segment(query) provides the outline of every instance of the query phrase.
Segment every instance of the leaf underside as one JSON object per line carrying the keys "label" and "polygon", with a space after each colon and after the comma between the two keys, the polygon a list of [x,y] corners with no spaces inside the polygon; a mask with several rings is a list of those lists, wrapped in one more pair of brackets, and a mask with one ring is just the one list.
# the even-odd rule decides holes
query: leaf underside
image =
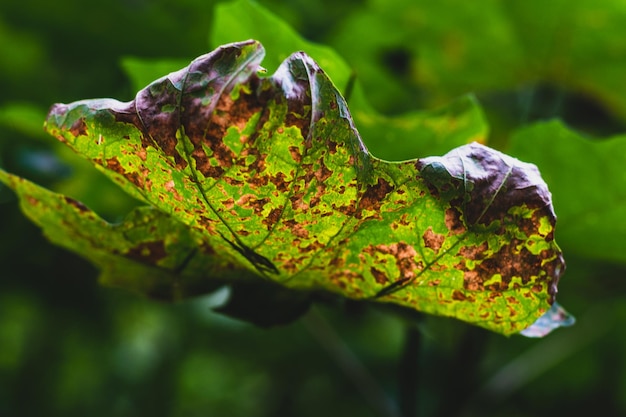
{"label": "leaf underside", "polygon": [[82,205],[2,172],[0,178],[18,191],[24,208],[52,240],[86,256],[103,268],[103,281],[167,300],[200,294],[225,283],[245,282],[249,286],[268,284],[299,293],[330,292],[350,298],[393,303],[428,313],[453,317],[505,334],[519,333],[550,309],[565,262],[554,240],[555,219],[550,194],[536,167],[479,144],[464,145],[443,156],[394,163],[374,158],[363,145],[344,100],[323,71],[304,52],[291,55],[271,77],[258,73],[264,52],[258,41],[247,41],[221,47],[193,61],[188,67],[153,82],[128,103],[105,99],[54,105],[48,116],[46,130],[92,162],[129,193],[151,206],[135,210],[121,225],[110,225]]}

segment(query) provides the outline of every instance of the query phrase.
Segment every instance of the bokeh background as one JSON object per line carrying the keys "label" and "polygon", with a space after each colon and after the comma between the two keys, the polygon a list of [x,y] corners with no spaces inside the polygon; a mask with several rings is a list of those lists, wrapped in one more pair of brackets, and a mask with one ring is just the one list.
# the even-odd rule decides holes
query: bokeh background
{"label": "bokeh background", "polygon": [[[626,7],[622,0],[484,1],[479,5],[458,0],[427,1],[415,0],[296,1],[262,0],[261,4],[308,40],[331,46],[352,70],[369,105],[391,124],[439,113],[467,94],[491,133],[480,136],[491,145],[538,164],[555,195],[555,208],[562,222],[557,234],[569,266],[560,286],[559,301],[579,319],[575,327],[559,330],[544,339],[506,338],[451,320],[425,316],[417,323],[379,308],[351,303],[318,306],[304,318],[286,326],[263,330],[210,311],[225,296],[222,292],[173,305],[154,302],[97,284],[97,271],[81,258],[49,244],[20,212],[13,192],[0,187],[0,416],[406,416],[483,416],[626,415],[626,136]],[[133,68],[143,65],[164,74],[174,62],[186,62],[223,42],[243,40],[237,21],[257,30],[278,31],[278,26],[258,28],[240,9],[219,9],[217,1],[111,0],[106,2],[11,0],[0,2],[0,167],[82,200],[112,222],[120,219],[135,203],[42,131],[42,124],[50,104],[97,97],[132,98],[136,89]],[[411,137],[380,149],[402,158]],[[365,142],[377,150],[376,128],[362,126]],[[269,54],[282,46],[265,43]]]}

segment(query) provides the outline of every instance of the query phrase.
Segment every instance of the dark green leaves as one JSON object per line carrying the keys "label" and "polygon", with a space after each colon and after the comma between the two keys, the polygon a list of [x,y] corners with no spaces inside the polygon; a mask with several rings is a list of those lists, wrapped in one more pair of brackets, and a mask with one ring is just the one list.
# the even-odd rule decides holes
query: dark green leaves
{"label": "dark green leaves", "polygon": [[[390,109],[401,107],[398,103],[414,103],[417,95],[422,103],[442,103],[469,91],[480,93],[510,91],[539,82],[559,87],[563,90],[582,93],[591,99],[600,101],[610,112],[622,116],[626,114],[626,87],[621,80],[626,67],[626,43],[622,34],[626,11],[621,0],[581,0],[574,3],[561,1],[548,2],[537,0],[503,2],[491,0],[484,1],[478,9],[471,4],[448,0],[435,2],[404,0],[370,1],[368,5],[344,19],[329,41],[341,55],[360,70],[359,75],[368,90],[379,94],[368,96],[380,107]],[[403,56],[404,71],[400,71],[386,56]],[[384,88],[373,88],[383,82]]]}
{"label": "dark green leaves", "polygon": [[[177,298],[197,294],[206,288],[242,279],[248,282],[275,283],[294,290],[333,292],[349,298],[388,302],[430,313],[455,317],[508,335],[525,329],[550,308],[563,267],[562,256],[554,240],[555,219],[549,193],[536,168],[478,144],[462,146],[444,156],[394,163],[377,159],[368,152],[355,129],[345,101],[322,70],[304,52],[291,55],[271,77],[257,75],[264,51],[259,43],[250,41],[227,45],[192,62],[190,66],[158,80],[141,90],[132,102],[124,103],[108,99],[54,105],[48,117],[47,130],[91,161],[127,191],[154,208],[136,210],[123,225],[111,226],[99,220],[93,213],[58,195],[34,197],[18,188],[22,181],[3,173],[2,178],[19,191],[25,205],[38,206],[45,198],[54,200],[35,218],[47,216],[50,210],[68,214],[49,219],[61,225],[47,234],[59,243],[73,236],[86,244],[64,245],[113,270],[121,286],[133,287],[124,280],[137,280],[136,268],[157,268],[162,284],[152,289],[149,283],[135,286],[138,291],[153,295],[165,292]],[[253,304],[244,290],[235,310]],[[291,311],[301,310],[298,303]]]}

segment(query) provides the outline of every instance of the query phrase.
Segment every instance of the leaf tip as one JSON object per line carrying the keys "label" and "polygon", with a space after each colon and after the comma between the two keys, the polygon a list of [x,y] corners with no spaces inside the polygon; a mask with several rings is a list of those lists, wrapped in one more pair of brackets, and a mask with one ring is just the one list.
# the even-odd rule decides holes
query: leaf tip
{"label": "leaf tip", "polygon": [[570,314],[562,307],[558,303],[554,302],[549,310],[535,321],[533,324],[519,333],[524,336],[534,338],[538,338],[546,336],[554,330],[561,327],[569,327],[575,324],[575,317]]}

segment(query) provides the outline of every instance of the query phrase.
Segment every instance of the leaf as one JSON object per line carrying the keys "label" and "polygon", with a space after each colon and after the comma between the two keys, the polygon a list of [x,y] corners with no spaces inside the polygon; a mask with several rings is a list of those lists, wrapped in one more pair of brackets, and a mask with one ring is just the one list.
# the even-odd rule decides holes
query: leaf
{"label": "leaf", "polygon": [[176,70],[187,64],[189,60],[179,59],[142,59],[135,57],[123,57],[120,63],[121,67],[130,78],[131,84],[134,89],[139,90],[163,74],[171,72]]}
{"label": "leaf", "polygon": [[30,137],[38,138],[46,136],[41,129],[41,121],[45,114],[45,109],[37,107],[31,104],[15,102],[13,103],[3,104],[0,108],[0,126],[6,126],[14,130]]}
{"label": "leaf", "polygon": [[473,142],[486,143],[489,130],[481,107],[473,96],[463,96],[443,106],[432,110],[414,111],[392,117],[385,116],[370,109],[362,110],[357,106],[355,120],[359,127],[359,131],[373,139],[366,142],[368,148],[372,154],[382,159],[393,160],[405,160],[445,153],[456,147]]}
{"label": "leaf", "polygon": [[562,308],[558,303],[554,302],[549,310],[534,323],[529,327],[519,333],[527,337],[542,337],[548,334],[553,330],[560,327],[568,327],[575,324],[575,318]]}
{"label": "leaf", "polygon": [[[112,287],[121,288],[159,300],[172,301],[213,291],[224,285],[229,285],[232,293],[225,305],[218,310],[222,313],[263,326],[287,323],[305,312],[309,304],[309,297],[307,293],[293,291],[265,281],[260,281],[248,271],[228,262],[227,258],[218,254],[192,229],[186,227],[163,213],[147,206],[136,208],[119,224],[109,224],[81,203],[63,195],[49,191],[26,180],[0,170],[0,180],[16,191],[20,197],[23,212],[35,223],[43,229],[44,233],[52,242],[84,256],[101,269],[100,283]],[[244,295],[252,290],[256,294],[263,294],[263,299],[250,299]]]}
{"label": "leaf", "polygon": [[489,0],[482,3],[480,8],[454,0],[445,0],[437,2],[406,0],[372,1],[367,8],[362,8],[346,18],[333,34],[333,38],[329,42],[354,66],[371,98],[378,108],[388,111],[419,105],[440,105],[460,95],[491,89],[500,89],[519,82],[518,65],[523,63],[517,34],[512,30],[503,11],[504,6],[499,1]]}
{"label": "leaf", "polygon": [[558,237],[565,250],[579,257],[626,263],[626,224],[623,220],[626,212],[626,183],[624,179],[624,168],[626,164],[626,137],[622,135],[603,140],[594,141],[584,138],[557,121],[533,124],[516,132],[511,139],[510,151],[514,154],[536,163],[546,179],[551,185],[555,203],[559,210],[559,226]]}
{"label": "leaf", "polygon": [[470,3],[457,1],[371,0],[365,7],[347,16],[328,42],[355,67],[373,103],[387,110],[418,104],[431,106],[444,103],[461,94],[509,91],[537,83],[546,83],[566,91],[575,91],[599,102],[612,113],[626,118],[626,86],[622,81],[626,66],[626,42],[622,34],[626,19],[626,8],[621,0],[581,0],[574,3],[562,1],[547,2],[538,0],[501,2],[496,0],[483,1],[478,9]]}
{"label": "leaf", "polygon": [[[348,100],[352,114],[366,145],[371,153],[380,158],[390,160],[404,160],[444,153],[458,146],[476,141],[483,143],[487,141],[488,127],[483,112],[473,96],[464,96],[433,110],[425,111],[414,111],[392,116],[383,115],[372,108],[363,91],[361,84],[361,72],[356,73],[340,55],[332,48],[307,41],[296,31],[269,11],[249,0],[240,0],[217,5],[210,38],[214,46],[225,44],[246,39],[257,39],[269,50],[263,64],[271,73],[294,51],[306,51],[324,70],[337,88],[344,93],[351,90]],[[377,80],[377,88],[369,88],[368,93],[374,90],[384,90],[387,95],[395,98],[399,97],[386,89],[385,76]]]}
{"label": "leaf", "polygon": [[[504,334],[516,333],[527,327],[550,308],[563,267],[562,255],[553,239],[555,219],[549,193],[536,168],[479,144],[465,145],[444,156],[394,163],[374,158],[368,153],[353,125],[346,103],[322,70],[305,53],[295,53],[285,61],[271,78],[257,75],[264,50],[257,41],[225,45],[195,60],[186,68],[153,82],[127,104],[106,98],[53,106],[47,119],[47,130],[91,161],[127,191],[166,214],[166,225],[185,225],[220,257],[211,273],[224,278],[242,271],[293,289],[334,292],[350,298],[394,303],[429,313],[455,317]],[[150,230],[137,231],[139,239],[149,239]]]}
{"label": "leaf", "polygon": [[0,180],[15,190],[20,197],[22,210],[33,222],[40,226],[51,241],[84,256],[103,270],[101,279],[106,285],[120,287],[158,299],[171,299],[180,298],[179,294],[196,292],[192,289],[195,285],[205,287],[198,292],[204,292],[213,288],[215,284],[204,279],[216,268],[227,274],[233,267],[227,265],[226,259],[212,258],[210,249],[194,231],[173,220],[163,213],[149,207],[137,208],[128,215],[124,222],[114,225],[107,223],[78,201],[42,188],[26,180],[0,170]]}
{"label": "leaf", "polygon": [[[622,118],[626,117],[626,86],[624,86],[622,74],[626,71],[626,43],[622,35],[626,17],[626,8],[621,0],[581,0],[574,4],[567,2],[552,2],[548,4],[535,0],[530,2],[510,2],[505,9],[515,32],[524,35],[519,37],[524,51],[520,68],[530,63],[532,70],[530,77],[542,78],[567,90],[579,91],[591,98],[600,101],[605,108]],[[542,19],[537,19],[537,12],[542,9]]]}

